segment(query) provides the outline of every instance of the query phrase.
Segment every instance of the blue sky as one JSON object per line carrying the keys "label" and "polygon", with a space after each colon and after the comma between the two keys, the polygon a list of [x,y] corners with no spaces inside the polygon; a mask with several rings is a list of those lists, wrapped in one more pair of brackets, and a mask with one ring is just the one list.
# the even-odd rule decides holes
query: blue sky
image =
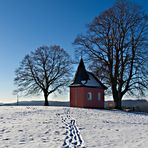
{"label": "blue sky", "polygon": [[[86,31],[86,25],[96,16],[101,12],[108,8],[112,6],[115,0],[0,0],[0,68],[1,66],[0,75],[0,102],[11,100],[17,98],[12,93],[15,88],[13,81],[15,76],[14,71],[18,67],[20,62],[26,54],[38,47],[44,45],[48,45],[57,44],[64,48],[72,57],[73,55],[74,47],[72,43],[77,35]],[[147,0],[133,0],[138,3],[148,12],[147,8],[148,4]],[[64,96],[57,96],[57,98],[63,98],[68,99],[67,91]],[[54,99],[54,96],[50,97]]]}

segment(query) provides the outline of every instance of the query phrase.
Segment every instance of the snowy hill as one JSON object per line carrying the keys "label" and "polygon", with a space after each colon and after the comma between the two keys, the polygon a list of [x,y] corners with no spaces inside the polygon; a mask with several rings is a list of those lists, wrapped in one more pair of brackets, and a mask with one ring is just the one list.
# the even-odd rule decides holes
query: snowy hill
{"label": "snowy hill", "polygon": [[118,111],[110,111],[100,110],[84,109],[64,107],[57,107],[27,106],[0,106],[0,148],[38,148],[65,148],[77,146],[91,148],[139,148],[147,148],[148,144],[148,114],[129,113]]}
{"label": "snowy hill", "polygon": [[122,106],[133,107],[139,106],[141,104],[147,104],[148,103],[147,100],[140,99],[142,100],[123,100],[122,102]]}
{"label": "snowy hill", "polygon": [[[147,112],[148,114],[148,101],[146,100],[140,99],[142,100],[138,99],[140,100],[123,100],[122,103],[122,107],[124,108],[128,108],[133,109],[134,107],[134,111],[141,112]],[[106,109],[107,108],[112,107],[113,109],[114,105],[114,102],[112,101],[106,101],[105,104]]]}
{"label": "snowy hill", "polygon": [[[0,104],[2,106],[44,106],[44,101],[21,101],[19,102],[17,103],[19,104],[15,103],[10,103]],[[49,101],[49,106],[67,106],[68,107],[69,106],[69,102],[61,101]]]}

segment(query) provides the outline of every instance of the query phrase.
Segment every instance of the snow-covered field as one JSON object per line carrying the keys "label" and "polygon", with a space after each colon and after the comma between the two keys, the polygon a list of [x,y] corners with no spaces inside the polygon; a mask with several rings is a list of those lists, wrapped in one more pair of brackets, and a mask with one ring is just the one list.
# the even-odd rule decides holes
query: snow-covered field
{"label": "snow-covered field", "polygon": [[148,148],[148,114],[141,114],[129,113],[117,111],[98,110],[86,109],[73,108],[65,107],[59,107],[25,106],[0,106],[0,148],[60,148],[77,147],[80,145],[79,147],[94,148]]}

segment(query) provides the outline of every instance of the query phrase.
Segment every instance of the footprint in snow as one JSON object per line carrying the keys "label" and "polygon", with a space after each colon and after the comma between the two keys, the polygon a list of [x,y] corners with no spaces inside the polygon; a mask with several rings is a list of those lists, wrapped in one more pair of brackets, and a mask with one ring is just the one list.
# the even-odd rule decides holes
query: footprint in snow
{"label": "footprint in snow", "polygon": [[41,139],[43,140],[41,141],[45,143],[48,142],[48,137],[42,137]]}
{"label": "footprint in snow", "polygon": [[8,141],[6,140],[10,140],[10,138],[4,138],[3,140]]}
{"label": "footprint in snow", "polygon": [[[84,143],[84,142],[81,135],[79,130],[76,124],[76,121],[73,119],[71,119],[70,112],[69,110],[65,110],[65,119],[63,115],[61,117],[63,124],[65,125],[66,131],[65,136],[66,134],[66,136],[63,143],[62,148],[68,148],[72,146],[75,148],[85,148]],[[60,116],[58,113],[57,116]]]}
{"label": "footprint in snow", "polygon": [[24,138],[20,140],[19,143],[20,144],[25,144],[26,142],[26,140]]}

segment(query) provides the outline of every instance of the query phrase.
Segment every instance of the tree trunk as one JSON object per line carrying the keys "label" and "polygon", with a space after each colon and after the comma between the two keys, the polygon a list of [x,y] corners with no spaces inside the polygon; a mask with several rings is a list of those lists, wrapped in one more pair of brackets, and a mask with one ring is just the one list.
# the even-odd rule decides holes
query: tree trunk
{"label": "tree trunk", "polygon": [[123,110],[122,109],[122,102],[121,102],[123,94],[122,96],[121,92],[118,92],[115,87],[112,87],[113,99],[114,99],[115,109]]}
{"label": "tree trunk", "polygon": [[115,108],[116,109],[122,110],[120,109],[122,109],[121,100],[122,99],[117,99],[119,98],[115,99],[114,98]]}
{"label": "tree trunk", "polygon": [[44,97],[45,99],[44,106],[48,106],[49,105],[48,102],[48,97],[47,93],[44,92]]}

